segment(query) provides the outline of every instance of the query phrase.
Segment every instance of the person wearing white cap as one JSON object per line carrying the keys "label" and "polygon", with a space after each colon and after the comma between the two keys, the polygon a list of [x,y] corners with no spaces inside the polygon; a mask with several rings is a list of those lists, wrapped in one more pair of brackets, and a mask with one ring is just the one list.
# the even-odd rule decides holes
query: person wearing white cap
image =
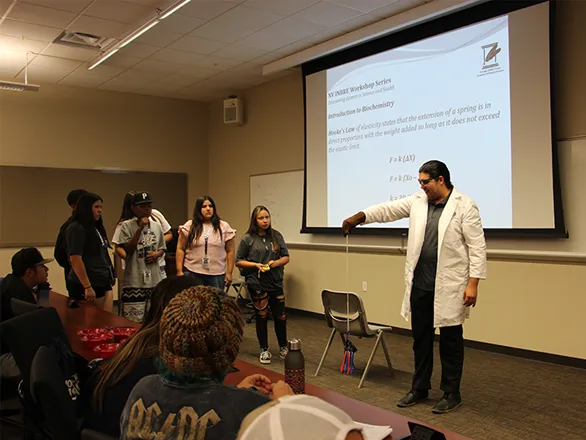
{"label": "person wearing white cap", "polygon": [[305,395],[296,395],[292,396],[285,396],[259,407],[248,414],[243,421],[237,439],[238,440],[363,440],[362,427],[352,420],[350,416],[340,409],[316,397]]}

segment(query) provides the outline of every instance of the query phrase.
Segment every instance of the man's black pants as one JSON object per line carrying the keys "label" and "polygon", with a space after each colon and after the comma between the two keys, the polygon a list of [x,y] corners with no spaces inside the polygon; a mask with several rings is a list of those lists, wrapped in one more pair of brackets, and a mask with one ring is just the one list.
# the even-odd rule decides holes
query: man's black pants
{"label": "man's black pants", "polygon": [[[415,361],[415,369],[412,388],[416,390],[426,391],[431,389],[431,379],[433,367],[434,318],[434,292],[422,290],[413,286],[411,294],[412,333],[414,341],[413,346]],[[442,373],[440,389],[446,393],[459,392],[463,366],[464,354],[463,331],[462,325],[453,326],[440,328],[440,355],[442,367]]]}

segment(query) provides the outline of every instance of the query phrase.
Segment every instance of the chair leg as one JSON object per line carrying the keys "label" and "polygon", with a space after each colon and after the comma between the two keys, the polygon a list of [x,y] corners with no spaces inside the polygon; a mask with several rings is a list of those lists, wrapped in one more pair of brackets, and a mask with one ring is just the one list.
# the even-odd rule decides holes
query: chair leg
{"label": "chair leg", "polygon": [[336,331],[335,329],[332,329],[330,336],[324,351],[317,369],[315,375],[313,376],[317,376],[321,368],[327,354],[330,348],[334,338]]}
{"label": "chair leg", "polygon": [[376,341],[369,358],[366,367],[359,383],[358,388],[361,388],[364,380],[365,380],[367,374],[375,354],[379,344],[382,336],[382,332],[379,332]]}
{"label": "chair leg", "polygon": [[393,372],[393,368],[392,363],[388,350],[384,336],[384,334],[385,333],[381,332],[381,341],[388,367],[391,373]]}

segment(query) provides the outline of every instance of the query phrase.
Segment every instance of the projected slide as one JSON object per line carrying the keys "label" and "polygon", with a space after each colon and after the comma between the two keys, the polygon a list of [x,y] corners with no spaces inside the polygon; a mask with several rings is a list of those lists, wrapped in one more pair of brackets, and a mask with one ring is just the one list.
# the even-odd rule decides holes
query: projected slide
{"label": "projected slide", "polygon": [[[439,159],[447,164],[458,189],[477,201],[490,228],[513,228],[513,204],[511,146],[511,103],[509,61],[509,18],[503,16],[365,58],[327,70],[326,88],[327,140],[327,226],[339,227],[343,219],[371,204],[402,198],[421,190],[417,181],[419,165],[430,159]],[[408,219],[388,226],[406,228]]]}

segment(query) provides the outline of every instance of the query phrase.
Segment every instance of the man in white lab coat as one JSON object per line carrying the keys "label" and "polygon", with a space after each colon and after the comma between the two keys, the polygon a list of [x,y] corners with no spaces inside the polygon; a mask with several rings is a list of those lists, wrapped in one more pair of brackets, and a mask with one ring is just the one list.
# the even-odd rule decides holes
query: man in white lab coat
{"label": "man in white lab coat", "polygon": [[415,368],[411,391],[398,401],[398,407],[408,407],[427,399],[431,383],[433,364],[433,345],[435,328],[440,327],[440,353],[442,368],[441,389],[445,394],[433,408],[434,413],[446,413],[461,405],[460,386],[464,355],[463,331],[462,325],[468,313],[467,307],[476,305],[479,280],[486,277],[486,250],[483,229],[477,206],[473,200],[457,191],[451,183],[449,170],[444,163],[435,160],[424,163],[419,170],[419,183],[424,191],[402,199],[373,206],[344,220],[342,227],[345,235],[360,224],[377,222],[381,223],[390,222],[409,217],[410,221],[405,272],[405,293],[401,314],[406,320],[411,312]]}

